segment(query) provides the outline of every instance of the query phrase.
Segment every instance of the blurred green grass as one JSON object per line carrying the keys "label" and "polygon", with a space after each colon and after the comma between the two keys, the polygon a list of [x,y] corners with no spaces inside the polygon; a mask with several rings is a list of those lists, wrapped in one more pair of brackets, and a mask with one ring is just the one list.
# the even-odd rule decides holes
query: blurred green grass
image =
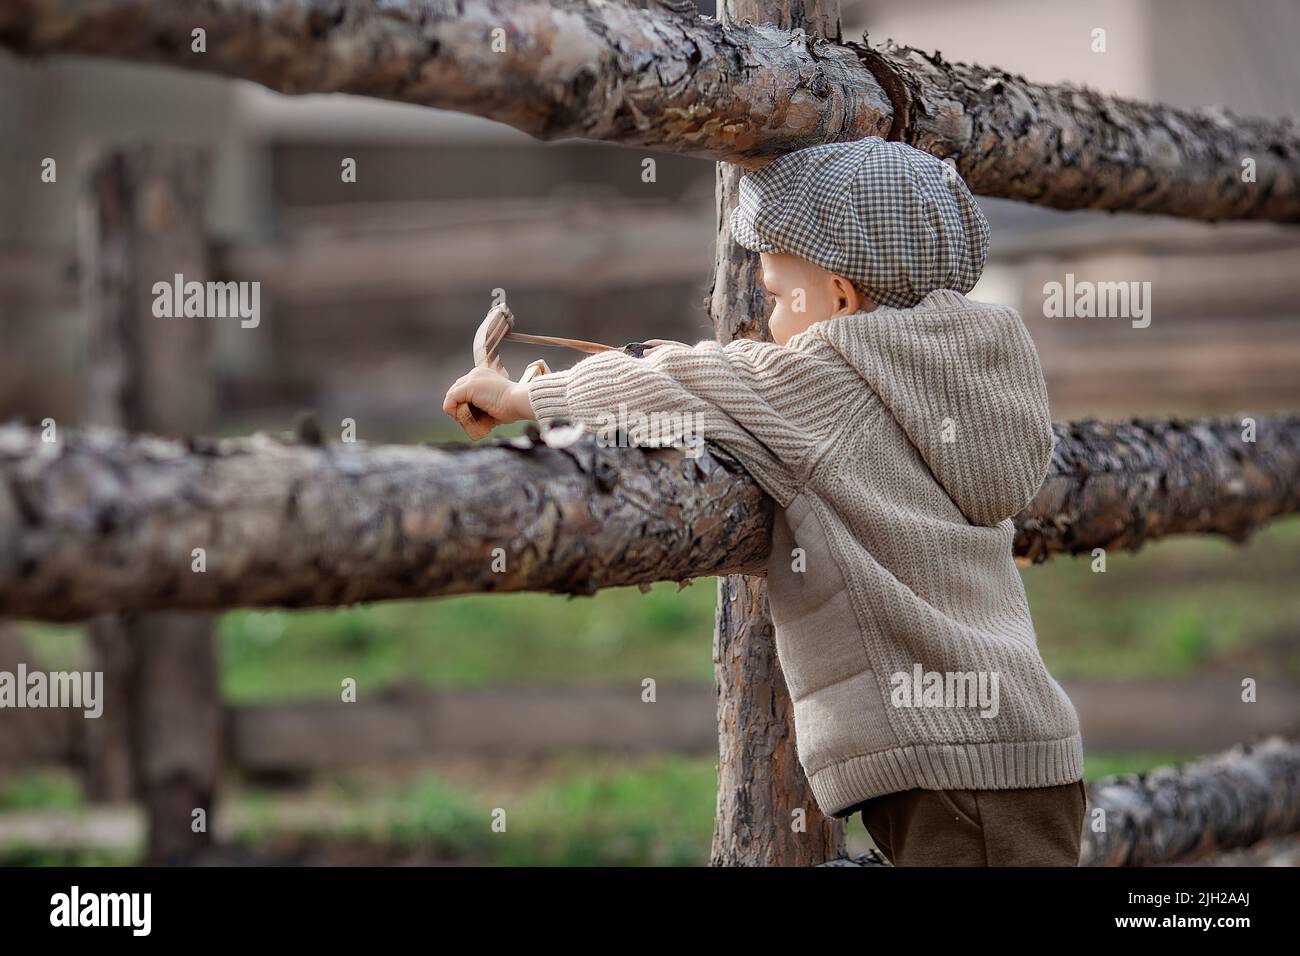
{"label": "blurred green grass", "polygon": [[711,681],[711,625],[716,589],[711,578],[678,592],[675,584],[660,584],[644,595],[634,588],[617,589],[586,599],[534,594],[475,596],[438,601],[397,602],[341,611],[271,612],[233,612],[221,621],[221,652],[224,690],[228,699],[239,701],[337,693],[342,676],[354,676],[360,688],[380,687],[396,681],[413,681],[440,687],[497,686],[526,683],[594,684],[653,676]]}
{"label": "blurred green grass", "polygon": [[72,774],[61,770],[42,769],[17,774],[0,782],[0,811],[45,810],[75,810],[84,806],[85,801],[80,783]]}
{"label": "blurred green grass", "polygon": [[242,810],[261,802],[264,818],[241,827],[237,840],[251,850],[278,842],[283,853],[287,843],[314,847],[364,846],[394,854],[415,855],[419,860],[508,866],[696,865],[707,861],[715,803],[716,770],[712,760],[669,756],[612,767],[609,760],[574,755],[563,773],[549,775],[547,781],[507,800],[427,774],[398,785],[357,784],[355,780],[337,781],[331,791],[339,813],[329,822],[290,832],[270,813],[277,797],[272,793],[245,792],[234,799]]}
{"label": "blurred green grass", "polygon": [[[708,863],[716,799],[716,765],[712,758],[657,757],[628,760],[572,755],[525,792],[503,800],[481,787],[457,784],[427,771],[401,783],[347,774],[320,782],[313,788],[312,803],[330,808],[327,822],[292,823],[283,811],[294,795],[234,782],[226,791],[222,808],[239,821],[232,841],[249,853],[294,857],[308,850],[319,863],[343,859],[381,862],[395,858],[421,862],[514,866],[694,866]],[[46,794],[55,794],[58,810],[86,810],[77,782],[66,773],[33,772],[0,784],[0,811],[39,809]],[[138,861],[140,850],[73,850],[13,846],[0,848],[0,865],[119,865]],[[1088,754],[1088,780],[1116,773],[1134,773],[1194,758],[1188,754]],[[862,845],[866,835],[856,815],[847,825],[855,845]],[[504,811],[505,831],[492,829],[496,811]]]}

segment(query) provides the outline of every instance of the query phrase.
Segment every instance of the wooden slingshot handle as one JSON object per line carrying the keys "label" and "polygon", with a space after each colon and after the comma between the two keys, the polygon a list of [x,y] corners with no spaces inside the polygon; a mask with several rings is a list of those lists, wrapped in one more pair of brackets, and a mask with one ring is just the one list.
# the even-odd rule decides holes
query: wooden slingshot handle
{"label": "wooden slingshot handle", "polygon": [[469,438],[476,441],[486,437],[498,423],[497,421],[477,407],[470,403],[464,403],[456,407],[456,419]]}
{"label": "wooden slingshot handle", "polygon": [[[518,333],[514,331],[514,317],[507,305],[499,304],[491,309],[476,332],[473,348],[475,366],[492,368],[509,377],[497,353],[502,341],[509,340],[566,348],[589,353],[621,351],[640,359],[647,348],[653,347],[654,343],[631,343],[620,350],[598,343],[566,338]],[[463,403],[455,409],[455,418],[470,439],[477,440],[486,437],[499,422],[488,414],[470,403]],[[547,374],[550,370],[544,361],[540,359],[529,364],[519,382],[524,384],[540,374]]]}
{"label": "wooden slingshot handle", "polygon": [[[498,348],[507,333],[512,330],[514,322],[513,314],[505,304],[498,304],[490,310],[476,331],[473,346],[474,367],[487,367],[495,369],[508,377],[508,373],[498,355]],[[499,422],[482,410],[469,403],[463,403],[456,408],[455,418],[469,438],[476,441],[487,436]]]}

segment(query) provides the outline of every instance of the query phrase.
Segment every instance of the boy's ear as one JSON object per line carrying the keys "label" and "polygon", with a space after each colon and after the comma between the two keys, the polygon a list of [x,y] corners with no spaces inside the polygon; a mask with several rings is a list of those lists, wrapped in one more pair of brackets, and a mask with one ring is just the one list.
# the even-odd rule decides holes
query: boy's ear
{"label": "boy's ear", "polygon": [[834,315],[851,315],[866,307],[862,297],[852,281],[840,275],[832,275],[832,282],[834,297]]}

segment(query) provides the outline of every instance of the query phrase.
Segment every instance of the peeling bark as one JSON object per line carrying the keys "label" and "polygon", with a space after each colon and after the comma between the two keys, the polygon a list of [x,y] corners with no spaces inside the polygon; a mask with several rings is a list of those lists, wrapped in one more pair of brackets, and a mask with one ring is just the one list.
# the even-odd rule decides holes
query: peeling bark
{"label": "peeling bark", "polygon": [[[460,111],[499,121],[541,139],[583,138],[723,159],[776,153],[837,138],[856,139],[888,130],[890,101],[852,50],[766,25],[724,30],[716,20],[623,3],[592,4],[584,0],[389,0],[381,6],[367,0],[169,0],[165,5],[149,0],[0,0],[0,44],[24,55],[87,54],[163,64],[252,80],[284,94],[344,92]],[[191,53],[191,30],[207,30],[207,53]],[[498,53],[492,42],[502,36],[506,49]]]}
{"label": "peeling bark", "polygon": [[1257,418],[1254,442],[1245,441],[1242,419],[1103,422],[1089,420],[1055,426],[1055,447],[1048,475],[1031,505],[1017,517],[1016,555],[1039,563],[1054,554],[1086,554],[1099,547],[1109,550],[1135,550],[1145,543],[1171,534],[1214,533],[1242,542],[1258,527],[1276,517],[1300,510],[1300,415]]}
{"label": "peeling bark", "polygon": [[[0,427],[0,615],[70,620],[109,610],[153,609],[200,610],[246,605],[335,606],[379,599],[532,589],[583,595],[604,587],[724,573],[761,562],[769,546],[770,503],[759,489],[708,452],[693,461],[674,451],[601,448],[590,437],[562,451],[524,440],[481,447],[302,446],[265,438],[183,444],[144,437],[127,440],[113,432],[64,433],[57,445],[44,444],[33,430]],[[194,548],[205,549],[206,572],[192,572]]]}
{"label": "peeling bark", "polygon": [[[1238,117],[1224,110],[1183,110],[1119,99],[1080,88],[1032,83],[998,69],[957,64],[905,47],[832,42],[814,37],[827,21],[813,11],[793,30],[758,24],[733,25],[679,13],[661,4],[645,10],[623,3],[591,4],[582,0],[390,0],[383,5],[351,0],[0,0],[0,45],[24,55],[86,54],[167,65],[251,80],[287,94],[343,92],[460,111],[499,121],[541,139],[582,138],[755,166],[791,150],[830,141],[887,135],[954,161],[976,193],[1062,208],[1120,209],[1204,219],[1300,220],[1300,130],[1293,121]],[[191,30],[207,30],[207,53],[191,53]],[[1243,162],[1254,160],[1255,181],[1243,182]],[[507,48],[495,53],[491,41],[499,28]]]}
{"label": "peeling bark", "polygon": [[[586,595],[600,588],[732,573],[760,573],[770,546],[771,502],[750,479],[713,449],[692,461],[677,451],[601,448],[590,435],[562,450],[524,439],[480,447],[302,446],[267,438],[179,442],[107,432],[63,433],[58,444],[45,444],[34,429],[0,427],[0,616],[68,621],[114,610],[217,610],[240,606],[334,606],[374,600],[527,590]],[[1300,510],[1300,416],[1258,419],[1258,442],[1241,442],[1238,422],[1216,421],[1057,424],[1053,466],[1035,501],[1017,518],[1016,554],[1038,562],[1054,554],[1135,548],[1168,534],[1210,532],[1239,539],[1274,517]],[[193,548],[205,548],[207,571],[191,572]]]}
{"label": "peeling bark", "polygon": [[[1194,860],[1218,852],[1251,846],[1264,839],[1300,832],[1300,742],[1275,736],[1253,746],[1244,746],[1191,764],[1099,780],[1089,788],[1089,825],[1085,827],[1080,866],[1142,866]],[[1104,821],[1105,832],[1095,832],[1092,820]]]}

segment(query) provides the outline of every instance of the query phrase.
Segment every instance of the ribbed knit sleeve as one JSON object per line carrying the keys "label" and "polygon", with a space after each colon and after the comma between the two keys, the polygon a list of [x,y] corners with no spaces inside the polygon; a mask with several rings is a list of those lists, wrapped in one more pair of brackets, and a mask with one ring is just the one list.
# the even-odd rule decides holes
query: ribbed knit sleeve
{"label": "ribbed knit sleeve", "polygon": [[809,358],[787,348],[763,341],[737,340],[724,345],[708,340],[692,347],[676,343],[657,346],[639,360],[620,352],[604,352],[581,361],[570,370],[541,375],[528,384],[530,401],[540,422],[563,418],[581,423],[598,434],[612,439],[616,430],[641,429],[643,438],[635,444],[664,445],[692,436],[715,444],[734,455],[752,476],[783,505],[797,494],[799,469],[818,438],[805,427],[797,410],[806,403],[808,393],[824,389],[810,374]]}

